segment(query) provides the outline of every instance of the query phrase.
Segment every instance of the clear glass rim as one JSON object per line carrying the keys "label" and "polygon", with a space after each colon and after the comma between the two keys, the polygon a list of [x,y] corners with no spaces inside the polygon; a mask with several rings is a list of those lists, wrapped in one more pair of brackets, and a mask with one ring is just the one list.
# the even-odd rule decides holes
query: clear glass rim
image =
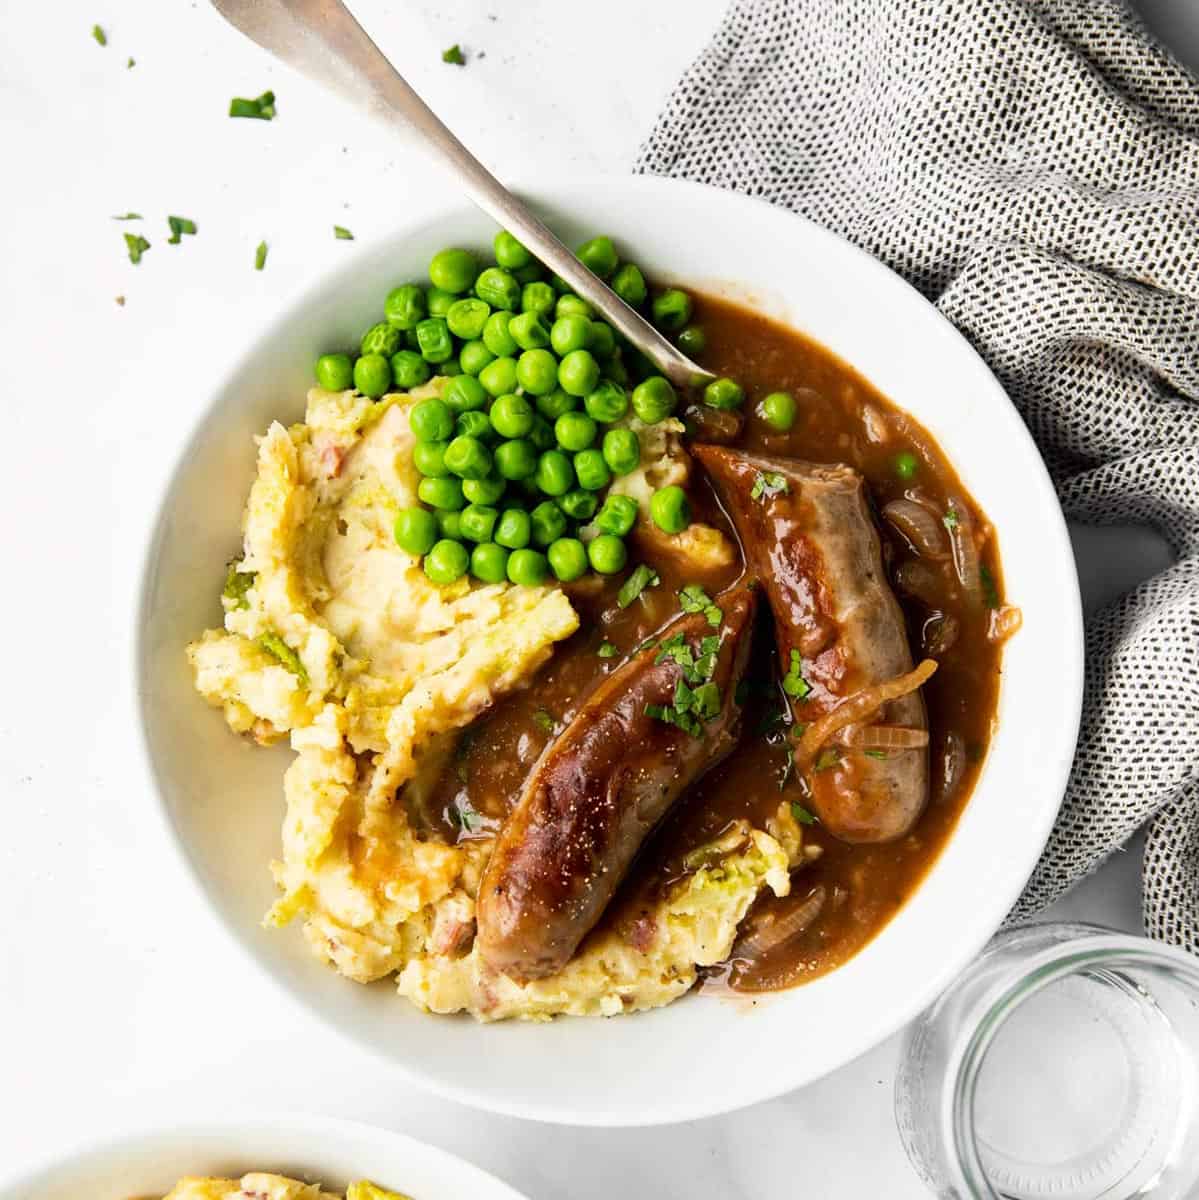
{"label": "clear glass rim", "polygon": [[[1095,926],[1078,925],[1081,935],[1031,954],[1025,969],[998,994],[990,996],[955,1061],[949,1111],[942,1116],[952,1124],[943,1143],[951,1148],[960,1177],[957,1182],[969,1200],[1003,1200],[987,1181],[972,1124],[975,1092],[986,1053],[1007,1019],[1026,1001],[1055,982],[1086,969],[1122,967],[1159,970],[1192,988],[1199,997],[1199,960],[1179,948]],[[1015,931],[1038,928],[1033,924],[1017,927]]]}

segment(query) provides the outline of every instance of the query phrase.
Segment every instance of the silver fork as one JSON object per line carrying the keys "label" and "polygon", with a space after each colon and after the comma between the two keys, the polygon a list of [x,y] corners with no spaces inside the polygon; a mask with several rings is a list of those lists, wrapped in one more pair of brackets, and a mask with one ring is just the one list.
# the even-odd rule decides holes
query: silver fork
{"label": "silver fork", "polygon": [[340,0],[212,0],[213,6],[232,25],[276,57],[374,117],[418,134],[425,146],[451,170],[474,203],[526,246],[538,259],[567,282],[674,383],[685,389],[700,386],[715,377],[682,353],[583,264],[522,202],[515,197],[471,154],[399,74]]}

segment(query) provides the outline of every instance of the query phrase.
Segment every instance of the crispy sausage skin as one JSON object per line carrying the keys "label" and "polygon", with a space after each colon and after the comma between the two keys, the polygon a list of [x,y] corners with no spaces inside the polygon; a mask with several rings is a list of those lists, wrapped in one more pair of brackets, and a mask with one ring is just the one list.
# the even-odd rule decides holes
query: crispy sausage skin
{"label": "crispy sausage skin", "polygon": [[[535,765],[520,799],[501,832],[483,878],[477,901],[478,943],[485,964],[522,982],[551,975],[562,968],[601,916],[645,840],[685,789],[730,752],[737,739],[740,709],[734,691],[748,663],[757,591],[745,585],[730,588],[715,599],[724,614],[718,630],[700,613],[681,616],[664,629],[654,645],[633,656],[603,682]],[[719,647],[711,679],[719,688],[720,710],[695,735],[645,712],[647,705],[672,706],[684,668],[660,651],[663,644],[679,634],[698,659],[703,638],[719,635]]]}
{"label": "crispy sausage skin", "polygon": [[[850,467],[743,454],[720,447],[697,445],[691,451],[715,483],[737,529],[749,570],[762,582],[774,616],[780,661],[784,673],[798,651],[804,683],[812,689],[804,697],[789,697],[794,719],[804,725],[836,706],[842,698],[910,671],[913,663],[902,613],[884,574],[879,539],[869,510],[864,479]],[[902,836],[912,827],[928,801],[928,748],[874,752],[839,746],[836,755],[821,756],[805,774],[813,809],[830,833],[847,842],[883,842]],[[927,730],[927,713],[917,691],[885,706],[871,722]]]}

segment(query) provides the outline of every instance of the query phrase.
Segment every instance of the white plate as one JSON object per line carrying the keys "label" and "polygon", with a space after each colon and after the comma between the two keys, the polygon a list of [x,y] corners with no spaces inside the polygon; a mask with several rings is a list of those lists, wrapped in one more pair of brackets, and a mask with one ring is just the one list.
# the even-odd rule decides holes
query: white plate
{"label": "white plate", "polygon": [[297,929],[267,933],[259,922],[275,896],[265,864],[278,853],[286,748],[267,752],[245,745],[194,695],[182,647],[222,617],[217,596],[226,561],[239,549],[239,516],[254,469],[253,437],[273,419],[299,419],[316,355],[349,344],[378,316],[386,292],[399,281],[423,277],[429,256],[443,245],[489,246],[495,227],[468,206],[407,227],[369,247],[263,329],[235,370],[216,384],[211,405],[182,454],[148,550],[137,649],[141,713],[151,765],[171,831],[207,898],[230,932],[288,993],[404,1075],[448,1097],[500,1112],[569,1124],[638,1125],[684,1120],[728,1111],[795,1088],[854,1058],[898,1028],[931,1001],[997,928],[1033,868],[1060,803],[1077,733],[1082,683],[1082,629],[1077,577],[1062,514],[1035,445],[998,383],[962,337],[908,285],[867,255],[803,219],[745,197],[676,181],[629,177],[538,191],[535,205],[569,243],[605,231],[656,279],[674,279],[754,302],[828,346],[933,433],[998,531],[1008,594],[1024,611],[1024,627],[1006,651],[999,728],[981,779],[954,835],[923,885],[879,937],[844,967],[804,987],[747,1005],[691,996],[659,1011],[632,1017],[489,1026],[423,1015],[395,996],[390,985],[353,985],[311,957]]}
{"label": "white plate", "polygon": [[115,1138],[56,1158],[55,1163],[9,1184],[0,1183],[0,1200],[130,1200],[163,1196],[185,1175],[239,1178],[250,1171],[268,1171],[340,1191],[352,1180],[366,1179],[416,1200],[525,1200],[519,1193],[477,1168],[445,1152],[412,1139],[372,1126],[312,1117],[283,1115],[271,1118],[261,1116],[176,1124]]}

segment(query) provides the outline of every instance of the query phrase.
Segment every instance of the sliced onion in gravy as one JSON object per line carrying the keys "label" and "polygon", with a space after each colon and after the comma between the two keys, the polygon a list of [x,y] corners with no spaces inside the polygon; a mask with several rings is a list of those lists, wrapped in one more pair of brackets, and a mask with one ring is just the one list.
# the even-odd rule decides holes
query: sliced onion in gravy
{"label": "sliced onion in gravy", "polygon": [[949,555],[944,526],[930,510],[912,499],[902,498],[888,502],[882,510],[882,514],[905,538],[919,557],[936,561],[945,559]]}
{"label": "sliced onion in gravy", "polygon": [[853,726],[843,731],[840,740],[846,746],[860,749],[883,750],[900,750],[923,749],[929,745],[929,736],[927,730],[908,727],[876,724]]}

